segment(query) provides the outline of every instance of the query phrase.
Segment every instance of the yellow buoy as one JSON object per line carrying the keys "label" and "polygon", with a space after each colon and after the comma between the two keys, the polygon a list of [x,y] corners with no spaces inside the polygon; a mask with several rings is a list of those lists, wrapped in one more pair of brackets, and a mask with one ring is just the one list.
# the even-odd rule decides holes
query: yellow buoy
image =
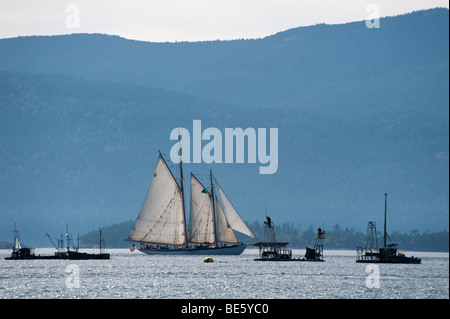
{"label": "yellow buoy", "polygon": [[204,259],[205,264],[206,263],[211,263],[215,261],[210,257],[208,257]]}

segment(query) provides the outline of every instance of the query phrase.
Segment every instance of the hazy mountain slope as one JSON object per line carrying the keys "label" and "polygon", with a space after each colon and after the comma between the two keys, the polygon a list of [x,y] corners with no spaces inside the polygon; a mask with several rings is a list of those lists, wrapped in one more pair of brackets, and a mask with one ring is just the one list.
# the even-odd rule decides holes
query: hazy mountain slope
{"label": "hazy mountain slope", "polygon": [[[0,143],[2,150],[0,166],[2,181],[0,186],[1,234],[8,234],[14,220],[23,233],[36,232],[39,240],[47,232],[65,231],[65,224],[69,223],[71,231],[82,233],[96,227],[135,218],[145,195],[156,161],[158,148],[167,155],[175,142],[169,139],[170,130],[182,126],[192,132],[192,120],[201,118],[203,129],[212,126],[224,131],[225,127],[277,127],[279,131],[279,166],[276,175],[262,175],[258,173],[259,164],[213,164],[214,172],[232,201],[247,220],[261,219],[265,209],[280,220],[304,225],[323,223],[330,225],[338,223],[364,229],[367,219],[381,218],[385,191],[392,193],[393,228],[404,230],[413,228],[439,230],[448,216],[448,173],[448,156],[446,152],[445,126],[434,125],[438,119],[415,126],[421,114],[411,114],[412,121],[400,121],[402,113],[393,112],[357,114],[351,119],[301,111],[262,110],[258,111],[166,91],[131,85],[82,80],[61,76],[0,73]],[[192,169],[207,184],[209,165],[185,164],[186,178]],[[175,175],[179,177],[178,166],[171,164]],[[443,117],[444,111],[434,117]]]}
{"label": "hazy mountain slope", "polygon": [[410,86],[412,80],[425,90],[433,89],[448,77],[448,48],[449,26],[447,9],[434,9],[381,20],[379,29],[368,29],[364,21],[340,25],[321,25],[292,29],[263,39],[251,40],[169,43],[151,43],[126,40],[115,36],[76,34],[68,36],[29,37],[0,40],[0,69],[24,72],[66,74],[91,79],[138,83],[251,106],[271,106],[297,108],[319,107],[324,111],[332,110],[335,104],[352,108],[364,106],[372,102],[377,96],[377,104],[386,104],[399,100],[407,105],[416,94],[416,85]]}
{"label": "hazy mountain slope", "polygon": [[[29,236],[37,246],[46,232],[57,234],[64,231],[67,222],[71,231],[82,233],[98,227],[135,218],[145,195],[156,161],[158,148],[168,155],[174,142],[169,139],[170,130],[182,126],[192,132],[192,119],[202,119],[202,128],[215,127],[223,132],[226,127],[279,128],[279,164],[277,174],[258,175],[259,164],[216,164],[213,169],[222,186],[246,220],[262,219],[266,211],[281,223],[287,221],[307,227],[311,224],[340,225],[364,229],[368,220],[382,218],[385,192],[389,192],[390,226],[403,232],[413,229],[439,231],[448,226],[449,159],[448,32],[448,10],[438,9],[382,20],[380,29],[366,29],[364,22],[335,26],[318,26],[294,29],[264,39],[220,42],[162,44],[139,42],[103,35],[76,35],[52,37],[31,37],[0,40],[0,71],[0,86],[0,240],[12,240],[12,222],[16,221],[25,239]],[[186,164],[186,176],[191,169],[206,181],[210,166]]]}

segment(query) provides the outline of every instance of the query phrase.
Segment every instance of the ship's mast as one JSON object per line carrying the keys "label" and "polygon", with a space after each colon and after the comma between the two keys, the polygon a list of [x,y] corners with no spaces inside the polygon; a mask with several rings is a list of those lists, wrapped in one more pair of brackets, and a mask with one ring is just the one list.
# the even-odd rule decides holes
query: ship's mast
{"label": "ship's mast", "polygon": [[100,230],[99,246],[100,254],[102,253],[102,240],[103,242],[102,237],[102,230]]}
{"label": "ship's mast", "polygon": [[68,224],[66,224],[66,237],[67,251],[71,250],[70,249],[70,237],[68,229]]}
{"label": "ship's mast", "polygon": [[180,134],[178,135],[180,146],[180,173],[181,177],[180,178],[182,201],[183,214],[185,235],[185,239],[186,247],[188,247],[188,238],[186,220],[185,202],[184,193],[183,173],[182,164],[182,153],[181,140],[181,136]]}
{"label": "ship's mast", "polygon": [[17,251],[16,250],[16,245],[18,240],[16,239],[19,237],[18,232],[16,229],[16,224],[14,221],[14,237],[13,252]]}
{"label": "ship's mast", "polygon": [[384,247],[386,247],[387,233],[386,224],[386,220],[387,204],[387,193],[385,193],[385,203],[384,220]]}
{"label": "ship's mast", "polygon": [[212,201],[212,205],[213,211],[212,209],[213,218],[214,236],[214,243],[216,247],[217,245],[217,236],[216,221],[216,217],[215,203],[214,190],[212,178],[212,171],[210,168],[210,173],[211,191]]}

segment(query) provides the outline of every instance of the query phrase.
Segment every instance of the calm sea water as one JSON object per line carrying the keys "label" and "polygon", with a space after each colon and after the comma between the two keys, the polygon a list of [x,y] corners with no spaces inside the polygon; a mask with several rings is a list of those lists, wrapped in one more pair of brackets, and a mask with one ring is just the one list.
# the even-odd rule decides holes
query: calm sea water
{"label": "calm sea water", "polygon": [[[136,251],[132,253],[127,249],[110,249],[111,260],[85,260],[81,261],[61,260],[3,260],[10,255],[10,250],[0,250],[0,298],[174,298],[178,299],[217,298],[237,299],[244,298],[325,298],[329,299],[344,298],[370,299],[385,298],[405,298],[435,299],[449,298],[449,253],[406,252],[408,256],[423,257],[421,265],[400,265],[380,264],[377,269],[371,268],[375,265],[355,263],[355,251],[324,251],[325,262],[260,262],[252,260],[258,255],[257,250],[246,250],[241,256],[213,256],[215,263],[203,263],[204,256],[150,256]],[[42,254],[52,254],[53,250],[40,249],[35,252]],[[304,250],[293,250],[295,257],[304,255]]]}

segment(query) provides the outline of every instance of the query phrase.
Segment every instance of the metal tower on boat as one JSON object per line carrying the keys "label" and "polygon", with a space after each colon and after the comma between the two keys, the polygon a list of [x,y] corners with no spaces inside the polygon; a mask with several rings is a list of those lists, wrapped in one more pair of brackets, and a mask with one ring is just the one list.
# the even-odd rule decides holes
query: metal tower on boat
{"label": "metal tower on boat", "polygon": [[[416,264],[421,264],[421,259],[413,256],[411,257],[406,257],[404,253],[397,250],[397,244],[393,244],[387,233],[387,225],[386,221],[387,217],[387,193],[385,193],[384,227],[383,240],[383,248],[378,248],[376,229],[376,223],[372,221],[368,222],[367,231],[366,244],[364,248],[360,247],[357,247],[357,257],[356,262],[363,263],[393,263]],[[390,243],[388,245],[388,239]]]}

